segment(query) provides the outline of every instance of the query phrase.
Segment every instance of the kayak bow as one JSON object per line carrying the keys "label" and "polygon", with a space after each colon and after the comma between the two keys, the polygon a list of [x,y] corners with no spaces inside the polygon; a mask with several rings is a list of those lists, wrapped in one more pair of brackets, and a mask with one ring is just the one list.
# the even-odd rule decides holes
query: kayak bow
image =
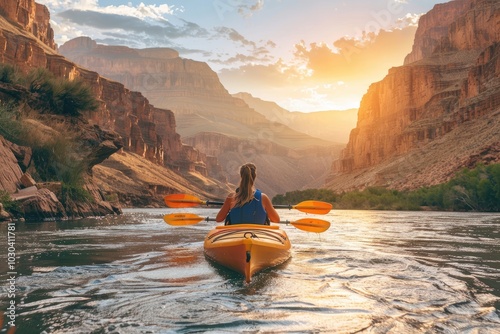
{"label": "kayak bow", "polygon": [[265,269],[279,265],[289,259],[291,254],[290,250],[291,244],[285,231],[276,226],[272,226],[249,224],[238,224],[240,225],[219,226],[211,230],[205,238],[204,245],[205,254],[208,258],[221,265],[244,275],[247,283],[251,281],[251,277],[256,273]]}

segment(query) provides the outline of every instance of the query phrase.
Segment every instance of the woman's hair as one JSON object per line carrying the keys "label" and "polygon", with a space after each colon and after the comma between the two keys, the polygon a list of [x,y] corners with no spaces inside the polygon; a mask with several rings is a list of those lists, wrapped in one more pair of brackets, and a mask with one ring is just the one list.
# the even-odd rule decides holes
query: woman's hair
{"label": "woman's hair", "polygon": [[239,187],[236,189],[235,206],[242,206],[252,200],[254,196],[253,191],[253,186],[255,181],[256,175],[256,166],[252,163],[246,163],[240,167],[240,175],[241,177]]}

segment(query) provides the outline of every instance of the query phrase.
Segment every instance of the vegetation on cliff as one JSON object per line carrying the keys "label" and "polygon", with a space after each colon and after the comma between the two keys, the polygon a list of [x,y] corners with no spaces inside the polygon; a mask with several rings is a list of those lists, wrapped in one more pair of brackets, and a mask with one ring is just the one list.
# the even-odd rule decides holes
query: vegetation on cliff
{"label": "vegetation on cliff", "polygon": [[92,198],[84,188],[84,177],[88,167],[85,161],[80,158],[80,148],[75,142],[73,134],[68,127],[67,122],[77,122],[76,118],[84,111],[97,109],[98,104],[89,87],[78,80],[71,81],[61,78],[57,78],[47,70],[39,68],[25,74],[10,65],[2,64],[0,68],[0,93],[8,98],[0,99],[0,134],[12,143],[31,148],[32,153],[31,157],[32,163],[28,171],[38,182],[61,182],[62,201],[69,199],[76,201],[86,200],[91,202]]}
{"label": "vegetation on cliff", "polygon": [[20,207],[18,203],[12,199],[9,193],[3,190],[0,190],[0,203],[3,204],[3,209],[8,212],[17,215],[18,212],[20,212]]}
{"label": "vegetation on cliff", "polygon": [[4,64],[0,64],[0,81],[7,84],[18,85],[24,88],[32,95],[32,99],[36,99],[36,109],[43,113],[48,113],[57,115],[74,116],[81,116],[82,111],[94,110],[98,107],[98,103],[93,94],[89,86],[85,84],[80,80],[69,80],[55,76],[49,70],[42,68],[35,68],[26,75],[15,67]]}
{"label": "vegetation on cliff", "polygon": [[336,209],[365,209],[388,210],[420,210],[425,207],[435,210],[470,211],[500,212],[500,164],[493,164],[488,166],[480,165],[473,169],[464,169],[448,182],[440,185],[422,188],[412,191],[400,191],[376,187],[370,187],[362,191],[357,191],[338,193],[325,189],[312,189],[289,192],[283,195],[278,195],[273,198],[273,204],[281,204],[298,203],[304,200],[313,199],[320,200],[332,203]]}

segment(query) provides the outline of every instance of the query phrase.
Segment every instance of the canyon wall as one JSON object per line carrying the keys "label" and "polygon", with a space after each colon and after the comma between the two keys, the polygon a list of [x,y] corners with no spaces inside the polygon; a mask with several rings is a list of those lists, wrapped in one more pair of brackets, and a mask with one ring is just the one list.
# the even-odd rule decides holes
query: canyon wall
{"label": "canyon wall", "polygon": [[[340,150],[340,145],[304,133],[293,129],[285,123],[286,119],[269,119],[265,114],[257,112],[241,99],[230,95],[219,79],[216,73],[205,63],[181,58],[176,51],[165,48],[143,49],[134,49],[121,46],[110,46],[100,45],[87,37],[80,37],[67,42],[59,48],[60,53],[82,66],[93,70],[122,83],[128,88],[142,92],[155,106],[167,108],[175,113],[175,127],[182,138],[182,142],[196,148],[201,152],[196,154],[183,145],[184,152],[174,152],[181,157],[198,157],[206,165],[200,164],[194,166],[195,171],[206,168],[206,175],[219,178],[225,178],[233,183],[238,181],[238,166],[249,161],[259,162],[259,187],[271,196],[281,192],[309,187],[324,182],[325,172]],[[215,157],[221,166],[210,167],[209,160],[216,161]],[[155,122],[164,122],[165,116],[158,115]],[[170,135],[171,142],[177,139]],[[162,138],[167,138],[162,132]],[[318,171],[320,165],[323,169]],[[172,165],[176,164],[168,161]]]}
{"label": "canyon wall", "polygon": [[0,6],[0,15],[10,22],[20,26],[22,30],[29,33],[45,45],[54,50],[56,47],[53,30],[50,25],[50,13],[46,7],[31,0],[3,0]]}
{"label": "canyon wall", "polygon": [[[37,67],[43,67],[48,69],[57,76],[72,80],[79,78],[91,86],[96,96],[100,99],[101,103],[99,110],[87,115],[90,121],[101,126],[118,132],[123,138],[123,148],[157,163],[175,167],[182,166],[188,170],[199,169],[199,165],[206,165],[204,161],[194,161],[184,160],[190,157],[183,153],[184,149],[179,137],[176,133],[174,116],[172,111],[155,108],[141,93],[127,89],[122,84],[104,77],[95,71],[91,71],[77,65],[54,51],[53,32],[49,24],[50,16],[47,8],[32,1],[17,2],[9,0],[0,8],[9,22],[20,24],[27,31],[21,31],[12,26],[8,29],[0,29],[0,44],[3,50],[0,54],[0,58],[3,63],[13,64],[26,69]],[[169,51],[153,49],[146,51],[153,55],[164,57],[173,57]],[[156,123],[156,117],[160,118],[163,128],[159,130]],[[117,47],[117,53],[123,57],[125,48]],[[27,33],[34,32],[41,44],[33,40],[33,36]],[[92,42],[83,39],[79,42],[88,42],[92,47]]]}
{"label": "canyon wall", "polygon": [[[481,152],[494,153],[500,139],[498,124],[500,109],[499,49],[500,37],[500,2],[488,0],[460,0],[438,5],[420,19],[412,53],[407,56],[404,66],[392,68],[382,81],[372,84],[361,101],[356,128],[351,132],[349,142],[342,153],[342,157],[333,163],[333,171],[326,186],[336,190],[362,188],[372,185],[387,186],[397,188],[412,188],[446,181],[458,170],[464,167],[470,156],[492,156]],[[489,157],[485,162],[490,163]]]}
{"label": "canyon wall", "polygon": [[[175,118],[171,111],[154,107],[141,93],[129,90],[120,83],[103,77],[96,72],[85,69],[68,60],[55,51],[56,47],[53,38],[53,32],[49,24],[50,15],[46,7],[38,4],[32,0],[20,1],[7,0],[0,3],[0,63],[14,65],[25,72],[35,68],[45,68],[59,77],[71,80],[79,79],[90,86],[99,103],[97,110],[85,112],[84,117],[78,121],[81,126],[81,131],[73,131],[77,139],[88,144],[87,139],[99,146],[108,144],[103,135],[90,140],[88,134],[98,131],[114,135],[120,143],[116,145],[114,150],[99,151],[106,154],[95,160],[96,156],[91,154],[87,157],[91,166],[101,162],[121,148],[138,156],[158,164],[158,169],[165,165],[186,173],[197,172],[203,177],[208,174],[207,168],[213,168],[215,174],[219,173],[217,162],[194,149],[182,144],[179,136],[175,131]],[[98,202],[103,201],[103,195],[96,186],[91,167],[85,185],[89,193],[93,194]],[[147,190],[150,186],[143,184],[136,184],[141,188],[144,196],[157,203],[161,202],[162,193],[156,193]],[[81,203],[73,203],[70,211],[84,215],[90,214],[86,208],[81,207]],[[175,192],[175,186],[159,185],[155,188],[167,189],[171,192]],[[200,188],[193,186],[190,192],[208,195]],[[21,189],[20,180],[15,180],[16,190]],[[165,56],[164,51],[150,51]],[[12,183],[8,191],[13,192]],[[183,186],[184,192],[190,186]],[[213,185],[216,188],[224,185]],[[7,95],[14,94],[11,90]],[[172,183],[179,184],[178,180]],[[159,130],[157,122],[161,125]],[[156,202],[154,197],[159,197]]]}
{"label": "canyon wall", "polygon": [[247,124],[254,124],[265,121],[264,117],[250,109],[245,103],[238,99],[233,99],[221,83],[216,73],[205,63],[188,59],[180,58],[176,51],[168,48],[134,49],[123,46],[112,46],[100,45],[87,37],[79,37],[67,42],[58,49],[60,53],[80,65],[98,72],[103,75],[124,84],[128,89],[141,92],[157,107],[167,108],[175,112],[178,130],[181,136],[193,134],[190,130],[191,126],[189,116],[194,114],[201,113],[205,116],[221,116]]}
{"label": "canyon wall", "polygon": [[256,164],[258,171],[257,186],[271,196],[293,190],[309,188],[317,188],[321,186],[326,178],[332,161],[340,151],[342,145],[314,146],[299,148],[293,148],[278,144],[265,138],[241,138],[213,132],[201,132],[196,135],[184,138],[185,142],[193,146],[199,147],[201,151],[216,155],[220,161],[224,161],[228,172],[226,173],[229,183],[238,184],[240,177],[238,173],[238,168],[242,163],[251,161]]}

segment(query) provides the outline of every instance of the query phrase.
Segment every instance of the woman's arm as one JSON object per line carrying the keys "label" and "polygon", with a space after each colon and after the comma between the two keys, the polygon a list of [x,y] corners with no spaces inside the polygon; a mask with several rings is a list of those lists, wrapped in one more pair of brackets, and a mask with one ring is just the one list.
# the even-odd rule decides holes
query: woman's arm
{"label": "woman's arm", "polygon": [[264,208],[267,213],[268,217],[269,218],[271,222],[279,222],[280,220],[279,214],[277,212],[273,206],[271,201],[267,195],[263,194],[262,195],[262,200]]}
{"label": "woman's arm", "polygon": [[216,217],[216,222],[223,222],[231,208],[233,200],[234,200],[234,195],[229,195],[225,200],[223,204]]}

